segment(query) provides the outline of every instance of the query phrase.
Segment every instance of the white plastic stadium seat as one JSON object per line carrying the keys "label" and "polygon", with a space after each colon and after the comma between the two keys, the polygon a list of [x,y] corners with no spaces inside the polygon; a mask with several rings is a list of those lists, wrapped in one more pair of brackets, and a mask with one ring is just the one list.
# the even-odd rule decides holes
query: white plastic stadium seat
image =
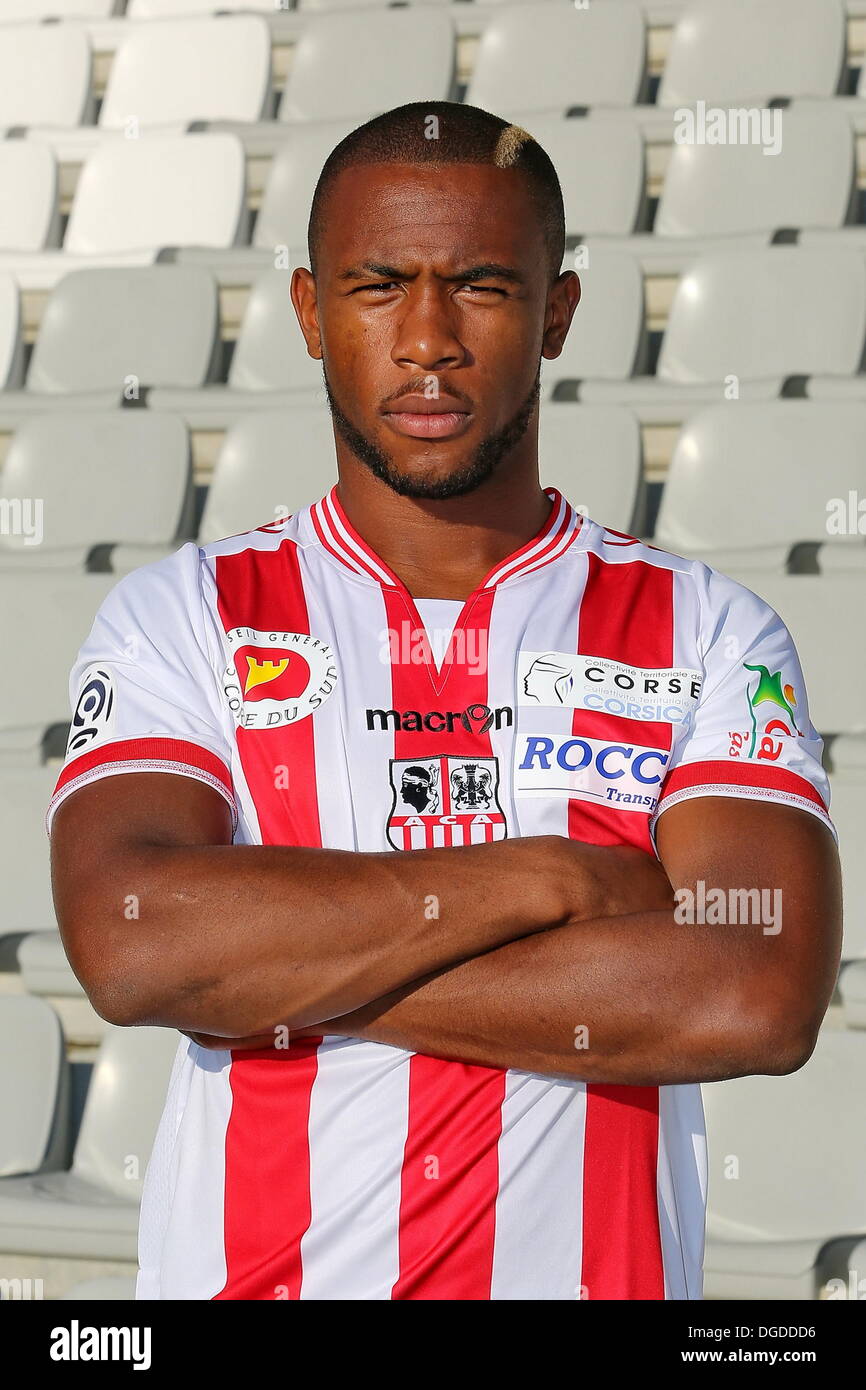
{"label": "white plastic stadium seat", "polygon": [[[233,126],[232,131],[242,142],[248,157],[273,154],[250,246],[237,247],[228,251],[181,250],[178,257],[182,262],[206,265],[212,268],[222,284],[250,284],[258,273],[274,267],[277,248],[305,247],[310,209],[316,184],[328,155],[355,126],[356,120],[301,122],[290,125],[272,122],[247,128]],[[302,263],[306,264],[306,248],[302,253]]]}
{"label": "white plastic stadium seat", "polygon": [[[86,265],[152,265],[161,249],[184,246],[228,247],[239,241],[245,225],[243,148],[230,134],[196,134],[110,142],[99,147],[86,162],[78,183],[62,251],[29,258],[8,254],[0,258],[0,269],[13,269],[23,288],[48,290],[69,270]],[[30,142],[0,142],[0,172],[2,168],[3,145],[19,144],[51,160],[50,151]]]}
{"label": "white plastic stadium seat", "polygon": [[679,422],[700,406],[720,402],[734,377],[739,400],[768,400],[779,395],[787,378],[822,373],[849,375],[859,370],[866,340],[866,259],[851,250],[833,255],[788,246],[716,253],[697,259],[678,283],[668,318],[655,375],[620,383],[588,383],[580,399],[626,403],[636,410],[643,423]]}
{"label": "white plastic stadium seat", "polygon": [[170,548],[184,525],[189,524],[192,496],[189,442],[183,422],[166,413],[159,414],[143,410],[118,410],[102,412],[50,413],[33,416],[14,434],[0,479],[0,500],[11,509],[13,499],[38,499],[42,504],[41,541],[34,545],[26,534],[0,534],[0,570],[11,568],[20,571],[49,565],[82,567],[90,550],[99,545]]}
{"label": "white plastic stadium seat", "polygon": [[455,36],[449,13],[434,6],[417,5],[405,8],[368,8],[315,15],[309,20],[296,47],[278,114],[279,121],[334,120],[353,115],[363,116],[420,99],[445,100],[452,95],[455,63]]}
{"label": "white plastic stadium seat", "polygon": [[843,734],[832,742],[831,815],[837,830],[842,864],[844,915],[842,961],[866,960],[866,855],[862,852],[866,838],[866,738]]}
{"label": "white plastic stadium seat", "polygon": [[256,13],[273,13],[277,6],[274,0],[127,0],[126,13],[128,20],[155,20],[197,15],[205,15],[228,11],[235,12],[244,11]]}
{"label": "white plastic stadium seat", "polygon": [[71,1170],[0,1180],[0,1251],[49,1256],[134,1260],[142,1182],[166,1093],[173,1058],[177,1053],[178,1033],[166,1028],[108,1028],[95,1063]]}
{"label": "white plastic stadium seat", "polygon": [[[149,387],[169,382],[188,390],[202,385],[213,371],[218,345],[219,313],[216,283],[205,269],[192,266],[161,265],[152,267],[72,271],[58,283],[45,308],[28,370],[26,390],[0,392],[0,429],[14,428],[32,414],[52,410],[109,408],[126,400],[143,400]],[[0,306],[4,297],[5,277],[0,276]]]}
{"label": "white plastic stadium seat", "polygon": [[330,417],[325,408],[299,406],[282,411],[263,411],[246,415],[226,434],[214,472],[200,526],[199,543],[203,544],[280,520],[322,497],[337,479],[333,432]]}
{"label": "white plastic stadium seat", "polygon": [[117,578],[109,574],[80,574],[58,571],[30,571],[25,577],[18,573],[0,573],[0,650],[14,654],[18,670],[27,673],[27,679],[11,680],[0,685],[0,769],[10,765],[40,765],[43,734],[53,725],[68,723],[70,717],[68,676],[78,651],[90,629],[98,607]]}
{"label": "white plastic stadium seat", "polygon": [[564,114],[571,106],[590,107],[600,104],[628,106],[641,98],[646,72],[646,42],[644,18],[638,5],[628,0],[609,0],[579,10],[555,0],[545,3],[508,5],[496,11],[483,32],[466,99],[471,104],[515,120],[516,113],[542,110]]}
{"label": "white plastic stadium seat", "polygon": [[297,393],[320,401],[324,410],[325,404],[321,362],[309,356],[290,296],[291,271],[272,270],[259,277],[250,294],[230,367],[227,386],[213,385],[197,390],[164,387],[150,393],[148,404],[151,410],[167,410],[179,415],[190,429],[216,431],[225,429],[248,409],[283,408],[288,404],[287,393]]}
{"label": "white plastic stadium seat", "polygon": [[778,155],[766,156],[759,145],[678,145],[674,151],[659,206],[654,232],[660,237],[732,235],[806,226],[840,226],[849,208],[853,172],[852,137],[845,119],[831,110],[802,111],[782,110],[782,144]]}
{"label": "white plastic stadium seat", "polygon": [[581,298],[560,356],[555,359],[543,359],[541,364],[542,382],[545,393],[551,390],[564,395],[574,394],[576,383],[581,382],[580,393],[598,380],[620,381],[643,367],[646,353],[644,286],[639,264],[634,258],[620,252],[610,252],[594,247],[585,268],[581,259],[576,267],[573,253],[566,253],[561,270],[577,269],[581,284]]}
{"label": "white plastic stadium seat", "polygon": [[270,88],[270,34],[263,16],[231,15],[218,17],[183,19],[129,26],[114,56],[96,128],[72,130],[43,129],[31,132],[32,138],[49,143],[61,161],[80,163],[105,140],[149,135],[152,131],[180,134],[192,121],[256,121],[263,115]]}
{"label": "white plastic stadium seat", "polygon": [[708,105],[745,104],[765,106],[774,99],[806,95],[828,96],[840,90],[846,63],[846,14],[841,0],[745,0],[693,0],[684,11],[672,35],[657,95],[658,106],[670,108],[689,106],[703,99]]}
{"label": "white plastic stadium seat", "polygon": [[18,387],[20,383],[23,365],[23,351],[20,296],[17,283],[11,274],[0,272],[0,392]]}
{"label": "white plastic stadium seat", "polygon": [[0,253],[14,253],[13,265],[19,253],[37,252],[48,246],[56,245],[59,237],[57,164],[50,150],[19,140],[0,140],[0,186],[4,190],[0,202]]}
{"label": "white plastic stadium seat", "polygon": [[83,1281],[74,1285],[64,1293],[59,1295],[60,1301],[134,1301],[135,1295],[136,1277],[106,1276],[102,1278]]}
{"label": "white plastic stadium seat", "polygon": [[82,997],[85,991],[74,974],[58,930],[47,930],[29,934],[19,943],[17,955],[21,983],[28,994],[36,996],[49,996]]}
{"label": "white plastic stadium seat", "polygon": [[60,1020],[47,1003],[25,996],[0,996],[0,1117],[0,1191],[5,1181],[16,1175],[36,1173],[61,1166],[67,1158],[69,1138],[69,1072]]}
{"label": "white plastic stadium seat", "polygon": [[57,933],[50,881],[49,843],[44,824],[45,813],[57,780],[59,768],[39,764],[31,767],[0,766],[0,878],[3,884],[2,902],[0,906],[0,971],[18,970],[17,951],[22,937],[33,932]]}
{"label": "white plastic stadium seat", "polygon": [[830,107],[810,109],[790,108],[773,113],[780,120],[781,142],[778,153],[766,156],[760,143],[676,144],[671,153],[652,235],[635,236],[622,243],[616,237],[609,243],[638,255],[647,273],[678,276],[699,254],[745,246],[766,246],[779,231],[803,228],[837,229],[853,215],[855,194],[854,135],[845,117]]}
{"label": "white plastic stadium seat", "polygon": [[726,571],[763,568],[783,572],[794,544],[829,542],[827,499],[846,496],[851,487],[866,492],[866,406],[847,403],[833,406],[795,400],[761,403],[727,402],[694,415],[678,437],[662,498],[655,534],[657,545],[678,554],[694,555]]}
{"label": "white plastic stadium seat", "polygon": [[641,440],[639,425],[633,413],[622,407],[595,407],[563,402],[545,404],[539,416],[539,475],[542,486],[555,486],[579,510],[604,526],[630,533],[641,527],[643,519],[643,500]]}
{"label": "white plastic stadium seat", "polygon": [[38,125],[74,127],[87,118],[90,105],[91,53],[86,31],[73,25],[0,26],[0,127],[26,127]]}
{"label": "white plastic stadium seat", "polygon": [[866,1230],[866,1186],[863,1181],[863,1157],[866,1152],[866,1109],[862,1080],[866,1066],[866,1035],[852,1030],[832,1030],[825,1025],[812,1058],[803,1069],[786,1076],[752,1076],[703,1086],[710,1163],[704,1293],[708,1299],[797,1300],[817,1298],[821,1282],[828,1274],[845,1279],[846,1269],[827,1269],[821,1255],[830,1242],[860,1235]]}
{"label": "white plastic stadium seat", "polygon": [[116,13],[120,6],[119,0],[0,0],[0,23],[15,22],[33,22],[48,19],[105,19]]}
{"label": "white plastic stadium seat", "polygon": [[560,181],[564,202],[567,237],[578,237],[601,234],[628,235],[641,226],[644,209],[645,167],[643,142],[638,130],[630,124],[584,119],[567,120],[556,116],[530,115],[520,122],[541,145],[553,163]]}

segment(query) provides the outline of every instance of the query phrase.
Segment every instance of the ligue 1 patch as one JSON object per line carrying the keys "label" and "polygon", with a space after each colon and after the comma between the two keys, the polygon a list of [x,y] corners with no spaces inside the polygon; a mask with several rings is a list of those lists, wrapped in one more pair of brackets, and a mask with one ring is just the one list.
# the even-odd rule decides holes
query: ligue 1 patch
{"label": "ligue 1 patch", "polygon": [[337,671],[333,651],[327,643],[310,634],[259,630],[239,626],[226,634],[226,641],[232,651],[232,659],[223,674],[223,688],[229,706],[239,726],[249,729],[260,730],[284,727],[314,713],[334,691],[337,681]]}
{"label": "ligue 1 patch", "polygon": [[518,663],[518,702],[524,706],[580,708],[634,720],[680,724],[687,723],[700,697],[703,677],[701,671],[684,668],[640,668],[609,659],[589,655],[557,652],[520,651]]}
{"label": "ligue 1 patch", "polygon": [[71,722],[66,753],[66,757],[82,752],[110,735],[114,724],[115,706],[115,693],[113,679],[109,668],[102,664],[93,664],[87,668],[83,674]]}
{"label": "ligue 1 patch", "polygon": [[486,843],[507,838],[507,826],[499,800],[499,766],[496,757],[472,759],[441,754],[433,757],[390,760],[392,805],[387,824],[387,839],[394,848],[404,850]]}

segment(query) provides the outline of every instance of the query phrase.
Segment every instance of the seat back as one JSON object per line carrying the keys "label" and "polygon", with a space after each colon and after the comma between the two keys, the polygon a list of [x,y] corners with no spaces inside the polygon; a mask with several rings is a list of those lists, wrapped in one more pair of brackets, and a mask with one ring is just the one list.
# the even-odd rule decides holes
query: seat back
{"label": "seat back", "polygon": [[34,498],[42,502],[42,541],[36,545],[24,534],[0,534],[0,554],[11,553],[22,558],[58,548],[126,543],[160,546],[172,542],[186,516],[192,483],[189,442],[184,422],[169,414],[134,410],[51,412],[28,419],[13,438],[0,480],[0,499]]}
{"label": "seat back", "polygon": [[270,86],[270,33],[264,17],[251,14],[158,21],[132,27],[115,54],[98,122],[106,129],[123,129],[132,117],[139,126],[213,120],[255,121],[264,114]]}
{"label": "seat back", "polygon": [[539,477],[543,486],[555,486],[577,508],[601,525],[628,532],[640,519],[640,506],[643,497],[641,436],[637,417],[625,407],[585,405],[564,402],[549,403],[541,409],[539,423]]}
{"label": "seat back", "polygon": [[1,995],[0,1000],[0,1117],[0,1178],[35,1172],[62,1165],[67,1155],[69,1136],[69,1077],[63,1033],[58,1015],[46,1002],[27,995],[13,996]]}
{"label": "seat back", "polygon": [[251,290],[230,369],[229,385],[242,390],[279,390],[314,389],[322,386],[322,363],[308,355],[305,342],[290,296],[291,271],[287,270],[272,270],[259,277]]}
{"label": "seat back", "polygon": [[516,113],[535,110],[567,110],[570,106],[632,105],[640,98],[646,75],[646,26],[640,6],[630,0],[610,0],[578,9],[549,0],[544,3],[513,4],[494,11],[483,32],[466,99],[469,103],[511,118]]}
{"label": "seat back", "polygon": [[0,26],[0,127],[35,126],[74,127],[83,121],[89,105],[91,74],[91,52],[86,30],[70,25]]}
{"label": "seat back", "polygon": [[181,1039],[175,1030],[151,1027],[119,1028],[108,1026],[94,1066],[73,1160],[73,1170],[76,1175],[134,1203],[140,1200],[144,1175],[165,1101],[171,1071]]}
{"label": "seat back", "polygon": [[298,42],[279,111],[279,120],[335,120],[354,115],[361,117],[420,99],[447,100],[452,95],[455,67],[455,35],[449,13],[434,6],[418,5],[406,8],[344,10],[310,17]]}
{"label": "seat back", "polygon": [[[851,212],[854,189],[854,135],[848,120],[834,109],[789,109],[758,112],[746,122],[749,142],[714,144],[699,142],[674,143],[654,225],[655,235],[669,237],[764,233],[793,228],[835,228],[842,225]],[[773,149],[774,131],[781,141],[775,153],[763,153]],[[762,139],[758,119],[766,123],[766,143]]]}
{"label": "seat back", "polygon": [[243,146],[234,135],[212,133],[167,137],[160,136],[107,142],[89,157],[82,170],[70,215],[65,241],[66,251],[83,254],[142,251],[165,247],[198,246],[225,248],[237,242],[243,225],[245,173]]}
{"label": "seat back", "polygon": [[827,541],[828,500],[847,497],[850,488],[866,491],[866,406],[860,403],[823,403],[791,400],[761,403],[731,402],[704,410],[690,419],[677,439],[655,529],[658,544],[668,550],[693,552]]}
{"label": "seat back", "polygon": [[56,244],[59,235],[57,166],[51,150],[46,146],[24,140],[0,140],[0,186],[4,190],[0,202],[0,251],[35,252]]}
{"label": "seat back", "polygon": [[336,465],[332,424],[326,407],[300,406],[288,410],[252,412],[239,421],[227,434],[220,451],[201,522],[200,544],[275,522],[324,496],[336,480]]}
{"label": "seat back", "polygon": [[846,13],[842,0],[745,0],[690,0],[674,29],[658,92],[658,105],[670,108],[692,104],[701,99],[711,104],[749,102],[765,105],[775,98],[805,96],[829,96],[840,90],[846,62]]}
{"label": "seat back", "polygon": [[680,279],[672,304],[657,367],[658,378],[674,383],[718,383],[720,392],[731,375],[746,379],[783,377],[819,373],[847,375],[859,370],[866,338],[866,260],[856,252],[840,250],[830,256],[820,251],[788,246],[757,250],[742,250],[699,258]]}
{"label": "seat back", "polygon": [[[639,261],[625,253],[602,250],[593,246],[586,269],[581,265],[577,272],[581,283],[581,297],[559,358],[541,360],[542,380],[545,384],[586,378],[624,380],[640,369],[646,346],[644,284]],[[574,257],[568,252],[561,269],[574,269]]]}
{"label": "seat back", "polygon": [[142,388],[167,385],[190,389],[200,387],[212,371],[218,346],[219,306],[216,282],[205,268],[177,264],[127,269],[109,268],[73,271],[60,280],[46,305],[28,372],[28,389],[38,392],[83,392],[110,388],[133,400]]}

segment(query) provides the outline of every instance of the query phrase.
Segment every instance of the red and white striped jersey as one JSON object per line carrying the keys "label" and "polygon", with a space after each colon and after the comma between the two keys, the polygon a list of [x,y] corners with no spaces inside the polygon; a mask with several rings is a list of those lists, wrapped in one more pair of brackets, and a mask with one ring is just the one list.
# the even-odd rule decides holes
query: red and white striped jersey
{"label": "red and white striped jersey", "polygon": [[[687,797],[726,796],[784,802],[827,821],[828,788],[795,649],[781,619],[754,594],[699,563],[677,558],[594,523],[551,489],[552,511],[540,534],[494,569],[464,604],[423,604],[428,623],[456,620],[442,660],[434,662],[418,604],[349,523],[335,492],[289,519],[200,548],[193,543],[121,580],[103,604],[71,675],[72,722],[67,756],[48,815],[66,795],[98,777],[131,771],[183,773],[216,787],[232,807],[236,842],[398,852],[544,834],[652,849],[652,828],[662,811]],[[146,1180],[141,1219],[138,1297],[148,1299],[700,1299],[706,1176],[700,1087],[592,1084],[441,1060],[380,1044],[326,1033],[279,1050],[210,1052],[182,1039]]]}

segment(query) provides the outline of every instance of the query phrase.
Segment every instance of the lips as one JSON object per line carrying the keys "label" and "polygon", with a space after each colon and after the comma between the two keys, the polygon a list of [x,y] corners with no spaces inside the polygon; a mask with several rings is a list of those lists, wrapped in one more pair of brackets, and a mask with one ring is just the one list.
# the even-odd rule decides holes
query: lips
{"label": "lips", "polygon": [[442,439],[456,436],[465,431],[472,419],[472,413],[453,397],[426,398],[422,396],[406,396],[395,402],[393,406],[382,412],[385,420],[396,432],[408,437],[432,439]]}

